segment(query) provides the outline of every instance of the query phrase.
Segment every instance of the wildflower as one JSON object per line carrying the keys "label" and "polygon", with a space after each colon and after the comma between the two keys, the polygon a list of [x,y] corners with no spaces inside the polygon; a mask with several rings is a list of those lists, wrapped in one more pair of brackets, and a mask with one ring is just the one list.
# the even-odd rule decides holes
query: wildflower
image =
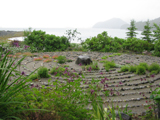
{"label": "wildflower", "polygon": [[25,75],[25,73],[26,72],[22,71],[21,75]]}
{"label": "wildflower", "polygon": [[108,88],[108,85],[107,82],[105,86]]}
{"label": "wildflower", "polygon": [[105,77],[105,81],[106,79],[108,82],[109,79]]}
{"label": "wildflower", "polygon": [[153,74],[150,76],[154,78],[156,76]]}
{"label": "wildflower", "polygon": [[103,72],[100,72],[101,75],[103,75]]}
{"label": "wildflower", "polygon": [[112,90],[110,94],[113,95],[114,93]]}
{"label": "wildflower", "polygon": [[82,66],[82,63],[80,63],[79,66]]}
{"label": "wildflower", "polygon": [[15,65],[15,61],[12,65],[13,67]]}
{"label": "wildflower", "polygon": [[95,93],[94,92],[94,90],[91,90],[91,94]]}
{"label": "wildflower", "polygon": [[57,75],[57,72],[55,72],[54,75]]}
{"label": "wildflower", "polygon": [[31,88],[36,87],[33,85],[35,84],[31,85]]}
{"label": "wildflower", "polygon": [[147,101],[146,102],[147,104]]}
{"label": "wildflower", "polygon": [[122,84],[122,82],[119,82],[119,84]]}
{"label": "wildflower", "polygon": [[101,82],[101,84],[104,84],[105,83],[105,79],[102,79]]}
{"label": "wildflower", "polygon": [[151,106],[148,108],[151,109]]}
{"label": "wildflower", "polygon": [[28,48],[29,47],[31,47],[26,45],[24,46],[24,50]]}
{"label": "wildflower", "polygon": [[87,80],[86,82],[83,84],[87,84]]}

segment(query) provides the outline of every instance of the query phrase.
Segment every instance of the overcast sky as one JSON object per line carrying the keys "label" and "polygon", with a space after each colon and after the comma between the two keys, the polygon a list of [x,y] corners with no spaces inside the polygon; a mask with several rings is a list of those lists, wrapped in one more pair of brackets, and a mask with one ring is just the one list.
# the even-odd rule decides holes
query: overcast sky
{"label": "overcast sky", "polygon": [[129,23],[131,19],[133,19],[137,21],[143,21],[149,19],[151,20],[160,17],[160,0],[0,0],[0,27],[31,27],[35,28],[36,27],[40,28],[44,27],[61,28],[69,27],[78,28],[88,28],[92,27],[95,23],[108,20],[108,19],[115,18],[120,18],[125,21]]}

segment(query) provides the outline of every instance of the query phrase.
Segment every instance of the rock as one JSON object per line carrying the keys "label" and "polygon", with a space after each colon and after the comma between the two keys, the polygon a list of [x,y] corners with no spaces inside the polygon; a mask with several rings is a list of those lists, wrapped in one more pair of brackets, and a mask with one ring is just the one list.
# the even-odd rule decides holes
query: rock
{"label": "rock", "polygon": [[[132,118],[128,115],[122,112],[120,112],[121,116],[123,120],[132,120]],[[115,111],[116,117],[119,118],[119,114],[118,111]]]}
{"label": "rock", "polygon": [[79,64],[84,65],[88,65],[92,63],[92,61],[90,57],[86,55],[84,56],[78,56],[78,57],[75,63],[79,65]]}

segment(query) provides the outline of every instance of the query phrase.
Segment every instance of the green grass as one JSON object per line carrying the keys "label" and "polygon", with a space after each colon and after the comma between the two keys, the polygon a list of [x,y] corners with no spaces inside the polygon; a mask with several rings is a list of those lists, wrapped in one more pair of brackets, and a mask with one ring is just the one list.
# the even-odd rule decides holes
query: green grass
{"label": "green grass", "polygon": [[51,77],[48,73],[48,69],[45,67],[41,67],[37,70],[39,71],[37,72],[39,77],[42,78],[47,78]]}
{"label": "green grass", "polygon": [[29,76],[29,79],[33,80],[38,79],[38,74],[33,74]]}
{"label": "green grass", "polygon": [[160,68],[159,64],[155,63],[152,63],[148,68],[149,71],[151,72],[155,71],[153,72],[157,74],[160,72]]}
{"label": "green grass", "polygon": [[143,66],[146,70],[148,70],[148,66],[149,67],[147,63],[142,62],[142,63],[139,64],[139,66]]}
{"label": "green grass", "polygon": [[133,72],[132,73],[136,72],[137,66],[130,65],[132,66],[129,67],[129,72]]}
{"label": "green grass", "polygon": [[146,72],[146,70],[144,66],[139,66],[141,65],[137,66],[136,73],[136,74],[140,75],[144,75]]}
{"label": "green grass", "polygon": [[105,61],[104,65],[102,66],[104,66],[106,71],[108,72],[110,68],[115,68],[116,66],[115,62],[113,61]]}
{"label": "green grass", "polygon": [[122,66],[119,72],[125,72],[129,71],[130,67],[131,66],[125,65],[123,66]]}
{"label": "green grass", "polygon": [[101,57],[101,59],[107,59],[108,57],[109,56],[105,56]]}

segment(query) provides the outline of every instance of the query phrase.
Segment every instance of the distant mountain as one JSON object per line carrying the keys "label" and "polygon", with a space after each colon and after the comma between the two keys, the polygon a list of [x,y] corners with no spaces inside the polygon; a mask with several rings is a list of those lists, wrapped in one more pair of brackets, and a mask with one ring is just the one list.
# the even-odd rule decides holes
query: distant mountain
{"label": "distant mountain", "polygon": [[122,25],[127,24],[127,23],[119,18],[113,18],[106,21],[102,22],[100,22],[96,23],[93,27],[94,28],[103,28],[116,29],[120,29]]}
{"label": "distant mountain", "polygon": [[[142,22],[143,21],[138,21],[140,22],[136,22],[135,25],[137,29],[137,30],[142,31],[143,31],[145,24],[146,26],[146,21]],[[149,20],[150,22],[150,26],[153,26],[153,23],[155,23],[159,25],[160,23],[160,17],[158,18],[157,18],[153,20]],[[122,29],[127,29],[130,25],[129,24],[125,24],[120,27]]]}

